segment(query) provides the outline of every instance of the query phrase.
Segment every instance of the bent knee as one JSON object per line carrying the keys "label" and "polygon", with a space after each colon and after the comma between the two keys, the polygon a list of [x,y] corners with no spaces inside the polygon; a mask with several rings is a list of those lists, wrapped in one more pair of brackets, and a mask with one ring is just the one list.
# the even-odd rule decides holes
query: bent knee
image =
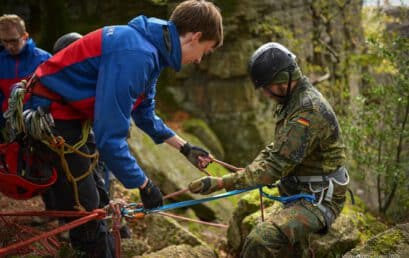
{"label": "bent knee", "polygon": [[253,229],[247,237],[244,244],[241,254],[242,257],[278,257],[281,250],[288,246],[288,242],[287,238],[283,235],[277,227],[269,223],[261,223],[256,226]]}

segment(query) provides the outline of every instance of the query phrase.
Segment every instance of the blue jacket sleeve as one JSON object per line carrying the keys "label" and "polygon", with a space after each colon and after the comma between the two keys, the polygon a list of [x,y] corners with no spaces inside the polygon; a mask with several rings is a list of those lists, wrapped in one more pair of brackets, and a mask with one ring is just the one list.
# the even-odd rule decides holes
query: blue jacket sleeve
{"label": "blue jacket sleeve", "polygon": [[146,84],[149,80],[149,76],[154,68],[154,64],[151,58],[142,56],[130,51],[122,51],[118,53],[106,55],[101,58],[99,73],[96,91],[95,106],[94,123],[93,127],[96,139],[96,143],[102,159],[124,186],[128,188],[135,188],[142,185],[146,177],[142,169],[140,168],[135,159],[130,153],[126,139],[130,123],[131,110],[136,97],[142,93]]}
{"label": "blue jacket sleeve", "polygon": [[175,132],[168,127],[166,125],[161,118],[156,115],[155,110],[155,103],[156,85],[149,85],[151,86],[145,94],[145,98],[142,102],[136,109],[132,111],[131,115],[136,125],[152,138],[152,139],[156,144],[163,143],[163,141],[175,135]]}

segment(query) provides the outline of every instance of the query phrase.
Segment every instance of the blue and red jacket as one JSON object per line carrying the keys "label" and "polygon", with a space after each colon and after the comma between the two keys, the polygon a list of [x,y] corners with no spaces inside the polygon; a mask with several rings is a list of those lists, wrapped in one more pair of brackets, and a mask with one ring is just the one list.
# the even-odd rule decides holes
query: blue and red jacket
{"label": "blue and red jacket", "polygon": [[136,125],[146,133],[158,144],[175,135],[155,113],[156,82],[162,69],[168,66],[179,72],[181,66],[181,47],[178,33],[175,26],[172,22],[139,16],[131,20],[127,25],[105,27],[85,35],[82,39],[76,41],[39,66],[35,73],[39,80],[39,87],[44,87],[62,97],[63,101],[52,101],[33,96],[28,103],[33,108],[46,105],[55,119],[66,120],[78,119],[83,120],[89,119],[93,120],[93,126],[97,147],[103,160],[125,187],[134,188],[142,185],[146,177],[134,158],[131,154],[126,140],[130,124],[130,117],[134,119]]}
{"label": "blue and red jacket", "polygon": [[8,99],[10,95],[11,91],[12,85],[22,80],[23,79],[27,79],[35,70],[40,64],[51,57],[49,53],[41,49],[37,48],[33,40],[29,38],[26,42],[26,44],[18,55],[14,56],[10,54],[7,50],[3,48],[0,52],[0,95],[1,111],[0,124],[4,121],[2,114],[8,107]]}

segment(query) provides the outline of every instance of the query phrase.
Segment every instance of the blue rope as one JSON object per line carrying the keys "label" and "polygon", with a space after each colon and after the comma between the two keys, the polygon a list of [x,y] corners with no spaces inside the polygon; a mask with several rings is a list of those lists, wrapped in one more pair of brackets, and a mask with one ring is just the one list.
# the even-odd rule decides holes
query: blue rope
{"label": "blue rope", "polygon": [[[281,202],[285,204],[289,203],[302,198],[308,201],[313,202],[315,201],[315,196],[307,194],[298,194],[290,196],[273,196],[264,192],[261,187],[257,186],[256,187],[246,188],[248,189],[235,190],[227,192],[213,196],[205,198],[194,200],[183,201],[175,203],[167,204],[156,208],[150,209],[139,208],[135,209],[129,209],[123,208],[121,212],[125,216],[130,214],[137,213],[141,212],[146,214],[169,210],[179,208],[191,206],[231,196],[243,193],[244,192],[251,191],[260,188],[262,195],[270,199]],[[132,203],[127,206],[129,207],[136,206],[136,203]]]}
{"label": "blue rope", "polygon": [[281,202],[281,203],[286,204],[290,203],[299,199],[304,199],[312,203],[315,202],[316,199],[314,195],[308,194],[297,194],[289,196],[273,196],[261,190],[262,195],[269,199]]}
{"label": "blue rope", "polygon": [[[179,208],[196,205],[202,203],[210,201],[227,197],[235,195],[256,189],[258,187],[254,187],[252,188],[245,189],[239,190],[235,190],[227,192],[213,196],[196,200],[191,200],[174,203],[168,204],[155,208],[147,210],[143,208],[140,208],[132,210],[125,210],[127,209],[122,210],[123,215],[127,215],[129,213],[135,213],[142,212],[146,214],[169,210]],[[128,206],[136,206],[136,204],[131,204]]]}

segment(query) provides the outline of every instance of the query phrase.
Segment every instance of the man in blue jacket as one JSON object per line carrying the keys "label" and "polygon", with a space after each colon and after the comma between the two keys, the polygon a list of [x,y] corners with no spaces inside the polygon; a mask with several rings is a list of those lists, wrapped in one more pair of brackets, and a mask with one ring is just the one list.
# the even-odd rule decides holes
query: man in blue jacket
{"label": "man in blue jacket", "polygon": [[[168,21],[138,15],[126,25],[104,27],[86,35],[59,52],[37,68],[32,84],[34,94],[26,103],[34,113],[40,106],[47,109],[55,121],[55,130],[70,144],[75,144],[82,135],[81,131],[83,122],[90,119],[95,136],[96,147],[102,159],[123,185],[128,188],[139,188],[144,207],[148,209],[162,205],[162,195],[160,191],[145,174],[131,154],[126,140],[132,116],[136,125],[151,137],[157,144],[165,142],[179,150],[198,168],[204,168],[210,161],[209,153],[199,147],[193,146],[177,135],[155,113],[156,82],[161,72],[167,66],[179,72],[182,64],[199,63],[204,55],[209,54],[221,45],[223,41],[222,17],[218,9],[213,3],[202,0],[188,0],[177,5]],[[74,196],[78,194],[81,206],[88,210],[92,210],[101,206],[100,198],[93,175],[89,175],[79,181],[77,194],[65,176],[62,168],[57,165],[59,177],[52,189],[58,200],[59,209],[67,210],[74,209],[76,204]],[[90,257],[112,257],[114,253],[111,238],[103,220],[90,222],[70,231],[70,238],[74,247]],[[88,170],[92,161],[88,158],[74,154],[66,154],[65,158],[74,177],[80,177]],[[91,154],[94,150],[91,144],[85,144],[79,150]],[[44,94],[35,94],[46,91],[53,94],[58,98],[43,98]]]}
{"label": "man in blue jacket", "polygon": [[0,114],[0,128],[4,127],[4,122],[3,113],[7,108],[7,100],[11,91],[11,86],[15,83],[28,78],[41,63],[48,59],[51,55],[45,51],[36,47],[34,42],[27,33],[24,20],[18,16],[13,14],[5,14],[0,17],[0,42],[2,46],[0,49],[0,101],[1,105]]}

